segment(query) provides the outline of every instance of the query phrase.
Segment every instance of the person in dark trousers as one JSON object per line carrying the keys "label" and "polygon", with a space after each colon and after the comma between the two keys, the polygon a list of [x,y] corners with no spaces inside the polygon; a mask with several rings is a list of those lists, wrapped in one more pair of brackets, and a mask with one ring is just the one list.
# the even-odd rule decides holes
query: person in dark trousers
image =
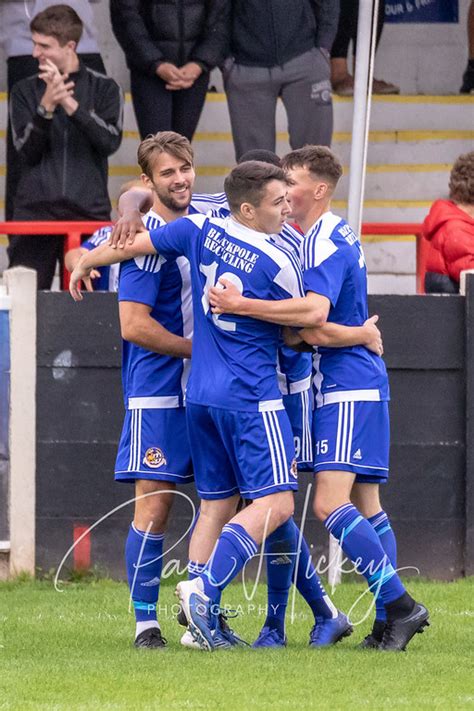
{"label": "person in dark trousers", "polygon": [[[4,51],[7,58],[7,90],[9,95],[15,83],[38,72],[38,60],[31,55],[31,41],[30,20],[47,7],[57,4],[57,0],[3,0],[0,4],[0,22],[2,26]],[[91,4],[100,0],[69,0],[68,4],[76,11],[83,23],[83,32],[77,48],[79,58],[85,65],[102,74],[107,74],[99,49]],[[7,122],[7,146],[5,196],[5,220],[11,220],[13,215],[13,201],[19,177],[15,151],[12,139],[10,121]]]}
{"label": "person in dark trousers", "polygon": [[231,31],[230,54],[223,67],[224,86],[226,91],[237,161],[247,151],[259,148],[275,152],[275,117],[277,98],[282,98],[288,118],[289,141],[292,148],[297,148],[309,143],[331,145],[333,119],[330,77],[329,52],[336,34],[339,0],[294,0],[290,3],[255,0],[226,0],[231,16]]}
{"label": "person in dark trousers", "polygon": [[[123,98],[121,90],[114,80],[87,68],[79,59],[76,49],[82,30],[82,23],[76,12],[68,5],[54,5],[34,17],[31,23],[34,56],[39,62],[39,73],[15,83],[10,98],[10,115],[14,146],[20,166],[20,176],[14,202],[13,220],[109,220],[111,207],[107,188],[108,166],[107,157],[118,149],[122,136]],[[50,289],[57,262],[62,260],[62,239],[51,235],[43,237],[16,235],[9,238],[9,267],[24,265],[38,270],[38,289]]]}
{"label": "person in dark trousers", "polygon": [[462,85],[459,92],[465,94],[474,93],[474,0],[471,0],[468,13],[467,25],[468,39],[468,50],[469,54],[468,61],[462,80]]}
{"label": "person in dark trousers", "polygon": [[[354,77],[349,73],[348,64],[348,55],[350,42],[352,41],[354,63],[355,63],[357,39],[359,4],[359,0],[340,0],[340,13],[337,34],[331,50],[331,80],[334,93],[343,96],[352,96],[354,92]],[[372,88],[373,94],[400,94],[400,88],[389,82],[374,78]],[[376,45],[378,46],[382,33],[385,19],[385,3],[381,0],[378,7]]]}
{"label": "person in dark trousers", "polygon": [[132,101],[141,138],[165,130],[173,130],[192,140],[203,107],[209,82],[209,71],[223,61],[228,34],[224,0],[147,0],[111,0],[110,5],[112,27],[115,35],[124,52],[130,72]]}

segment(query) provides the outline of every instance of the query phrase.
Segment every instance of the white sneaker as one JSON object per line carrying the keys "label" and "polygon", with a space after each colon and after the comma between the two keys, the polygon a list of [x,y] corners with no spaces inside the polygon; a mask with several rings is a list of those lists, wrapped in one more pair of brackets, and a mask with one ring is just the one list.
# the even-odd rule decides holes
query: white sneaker
{"label": "white sneaker", "polygon": [[203,592],[199,578],[189,581],[183,581],[178,584],[175,592],[180,600],[182,609],[186,617],[192,635],[203,651],[212,651],[215,646],[212,630],[211,611],[211,601]]}
{"label": "white sneaker", "polygon": [[201,648],[197,641],[194,638],[190,630],[186,628],[186,630],[182,636],[180,642],[182,646],[192,649],[200,650]]}

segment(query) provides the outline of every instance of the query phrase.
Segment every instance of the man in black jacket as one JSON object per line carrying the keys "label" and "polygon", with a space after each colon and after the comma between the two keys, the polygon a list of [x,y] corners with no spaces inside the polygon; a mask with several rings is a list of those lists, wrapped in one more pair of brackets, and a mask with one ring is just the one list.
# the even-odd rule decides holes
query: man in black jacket
{"label": "man in black jacket", "polygon": [[275,114],[277,98],[281,97],[287,113],[290,144],[293,150],[307,144],[330,145],[332,133],[332,108],[329,54],[337,29],[339,6],[338,0],[227,0],[232,16],[230,57],[226,61],[223,72],[237,160],[246,151],[258,148],[275,151]]}
{"label": "man in black jacket", "polygon": [[111,0],[110,5],[112,27],[115,35],[125,54],[131,77],[131,94],[139,130],[142,140],[148,135],[165,130],[172,130],[192,139],[204,104],[211,69],[223,62],[229,34],[226,0]]}
{"label": "man in black jacket", "polygon": [[[40,73],[16,83],[11,93],[10,108],[14,147],[17,152],[21,173],[14,201],[14,220],[109,220],[111,207],[107,188],[108,156],[118,149],[122,135],[123,95],[115,80],[86,68],[80,61],[75,49],[82,33],[82,22],[73,9],[65,5],[54,5],[36,15],[31,22],[34,58],[38,58]],[[38,270],[38,289],[50,289],[57,261],[62,261],[62,239],[54,236],[18,236],[11,237],[8,251],[11,266],[25,265]]]}

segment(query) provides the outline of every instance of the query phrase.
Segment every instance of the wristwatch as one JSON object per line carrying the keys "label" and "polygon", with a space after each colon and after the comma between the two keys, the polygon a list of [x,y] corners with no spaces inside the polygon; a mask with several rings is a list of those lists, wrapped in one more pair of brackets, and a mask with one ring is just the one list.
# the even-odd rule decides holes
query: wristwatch
{"label": "wristwatch", "polygon": [[37,108],[37,113],[43,118],[50,120],[53,118],[53,112],[51,111],[46,110],[46,109],[41,103]]}

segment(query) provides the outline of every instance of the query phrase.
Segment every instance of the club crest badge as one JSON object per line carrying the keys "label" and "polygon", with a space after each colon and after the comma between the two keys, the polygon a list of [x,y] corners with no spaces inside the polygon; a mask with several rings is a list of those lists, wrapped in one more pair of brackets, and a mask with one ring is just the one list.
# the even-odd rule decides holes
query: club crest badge
{"label": "club crest badge", "polygon": [[293,460],[290,467],[290,474],[296,479],[298,476],[298,472],[297,463],[295,459],[293,459]]}
{"label": "club crest badge", "polygon": [[143,462],[145,464],[151,468],[158,468],[168,463],[161,449],[156,447],[152,447],[148,448],[145,454]]}

